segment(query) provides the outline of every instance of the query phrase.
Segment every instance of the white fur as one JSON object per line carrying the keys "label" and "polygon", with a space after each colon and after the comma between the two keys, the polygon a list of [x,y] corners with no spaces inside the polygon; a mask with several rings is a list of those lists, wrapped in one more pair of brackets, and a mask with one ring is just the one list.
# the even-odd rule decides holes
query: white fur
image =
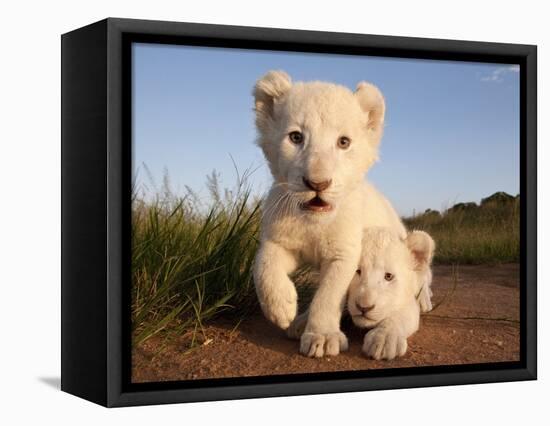
{"label": "white fur", "polygon": [[[340,320],[347,290],[357,268],[361,252],[361,240],[363,229],[373,226],[385,226],[404,238],[406,231],[390,203],[371,185],[365,182],[364,174],[377,159],[377,150],[382,132],[384,115],[384,100],[378,89],[367,83],[359,83],[356,93],[331,83],[313,82],[292,84],[288,75],[281,71],[269,73],[257,82],[254,90],[258,143],[265,155],[274,179],[274,183],[265,201],[263,213],[260,246],[254,266],[254,279],[260,304],[266,317],[281,328],[287,329],[297,315],[297,292],[288,275],[301,265],[310,264],[320,270],[319,287],[312,301],[301,341],[300,352],[309,356],[335,355],[347,348],[347,339],[340,330]],[[330,206],[329,211],[312,211],[302,209],[317,194]],[[331,181],[331,185],[320,193],[310,190],[304,183],[303,178],[316,182]],[[298,145],[290,141],[289,134],[294,131],[303,133],[303,142]],[[349,149],[342,149],[336,144],[343,135],[352,141]]]}
{"label": "white fur", "polygon": [[435,246],[433,240],[427,233],[420,231],[413,231],[404,240],[396,236],[392,230],[383,228],[371,228],[364,231],[362,254],[358,271],[350,284],[347,308],[355,324],[364,328],[373,328],[365,335],[363,351],[366,355],[375,359],[390,359],[404,355],[407,349],[407,338],[418,330],[420,311],[417,295],[426,287],[426,278],[431,276],[430,266]]}

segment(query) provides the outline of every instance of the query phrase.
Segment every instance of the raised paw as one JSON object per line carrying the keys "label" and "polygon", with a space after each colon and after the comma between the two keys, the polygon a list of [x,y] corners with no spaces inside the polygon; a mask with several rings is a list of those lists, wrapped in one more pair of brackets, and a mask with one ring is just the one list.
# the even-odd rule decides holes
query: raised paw
{"label": "raised paw", "polygon": [[427,312],[432,311],[433,307],[431,299],[433,293],[432,292],[430,288],[426,286],[425,286],[421,289],[420,293],[417,298],[421,312]]}
{"label": "raised paw", "polygon": [[378,327],[368,332],[365,336],[362,349],[365,355],[376,360],[384,359],[389,360],[405,355],[407,348],[407,338],[393,330],[383,327]]}
{"label": "raised paw", "polygon": [[297,310],[298,306],[297,301],[297,294],[294,286],[290,284],[282,288],[279,288],[278,291],[272,291],[260,298],[260,304],[265,315],[268,319],[276,325],[284,330],[288,329],[288,328],[297,315]]}
{"label": "raised paw", "polygon": [[337,355],[342,351],[346,351],[348,348],[348,341],[346,336],[340,331],[336,332],[324,334],[308,332],[303,333],[300,340],[300,352],[305,356],[319,358],[325,356],[333,356]]}

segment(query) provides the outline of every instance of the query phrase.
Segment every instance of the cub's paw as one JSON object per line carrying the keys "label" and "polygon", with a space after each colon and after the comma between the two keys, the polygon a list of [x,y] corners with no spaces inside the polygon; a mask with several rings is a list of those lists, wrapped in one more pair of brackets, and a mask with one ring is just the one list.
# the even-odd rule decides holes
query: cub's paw
{"label": "cub's paw", "polygon": [[433,308],[431,298],[433,294],[430,288],[426,286],[424,286],[421,290],[419,295],[417,299],[421,310],[421,312],[428,312],[432,310]]}
{"label": "cub's paw", "polygon": [[295,318],[290,325],[287,330],[287,335],[290,339],[299,340],[304,332],[307,322],[308,316],[308,312],[306,311]]}
{"label": "cub's paw", "polygon": [[266,318],[276,325],[284,330],[288,329],[288,328],[297,315],[298,304],[297,303],[297,294],[293,285],[289,285],[284,288],[279,288],[279,291],[275,292],[273,291],[263,297],[260,297],[260,304]]}
{"label": "cub's paw", "polygon": [[376,360],[384,359],[389,360],[405,355],[407,348],[407,339],[403,336],[394,330],[382,327],[378,327],[368,332],[365,336],[362,350],[365,355]]}
{"label": "cub's paw", "polygon": [[324,334],[308,332],[304,332],[301,337],[300,348],[301,353],[309,357],[315,357],[319,358],[325,356],[333,356],[337,355],[342,351],[346,351],[348,348],[348,341],[346,336],[340,331]]}

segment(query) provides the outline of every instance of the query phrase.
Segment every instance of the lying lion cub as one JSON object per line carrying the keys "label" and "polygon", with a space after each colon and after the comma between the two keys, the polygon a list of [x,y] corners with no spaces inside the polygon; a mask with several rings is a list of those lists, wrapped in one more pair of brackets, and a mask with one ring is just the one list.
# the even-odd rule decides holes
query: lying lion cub
{"label": "lying lion cub", "polygon": [[359,268],[349,287],[347,308],[355,324],[363,328],[371,329],[365,336],[362,350],[367,356],[376,359],[390,359],[404,355],[407,349],[407,338],[419,329],[420,308],[418,299],[422,292],[429,292],[431,281],[431,266],[435,245],[431,237],[423,231],[412,231],[405,240],[398,237],[390,230],[383,228],[366,229],[363,235],[363,249]]}

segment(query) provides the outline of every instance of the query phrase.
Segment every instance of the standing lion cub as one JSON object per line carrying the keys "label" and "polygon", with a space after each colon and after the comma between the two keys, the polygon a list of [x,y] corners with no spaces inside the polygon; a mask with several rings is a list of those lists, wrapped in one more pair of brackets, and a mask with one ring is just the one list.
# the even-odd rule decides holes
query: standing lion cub
{"label": "standing lion cub", "polygon": [[375,226],[388,227],[400,237],[406,238],[406,230],[390,203],[371,185],[364,180],[365,174],[378,158],[378,147],[383,129],[385,108],[383,96],[377,88],[366,82],[359,83],[355,93],[342,86],[321,82],[292,83],[290,77],[282,71],[271,71],[257,82],[254,91],[258,142],[268,162],[274,181],[264,205],[259,249],[254,266],[254,279],[259,302],[266,317],[281,328],[288,329],[297,314],[297,292],[288,275],[303,264],[312,265],[320,270],[319,287],[311,302],[306,326],[301,338],[300,351],[307,356],[335,355],[347,348],[347,338],[340,330],[340,320],[348,288],[357,268],[361,253],[363,229]]}

